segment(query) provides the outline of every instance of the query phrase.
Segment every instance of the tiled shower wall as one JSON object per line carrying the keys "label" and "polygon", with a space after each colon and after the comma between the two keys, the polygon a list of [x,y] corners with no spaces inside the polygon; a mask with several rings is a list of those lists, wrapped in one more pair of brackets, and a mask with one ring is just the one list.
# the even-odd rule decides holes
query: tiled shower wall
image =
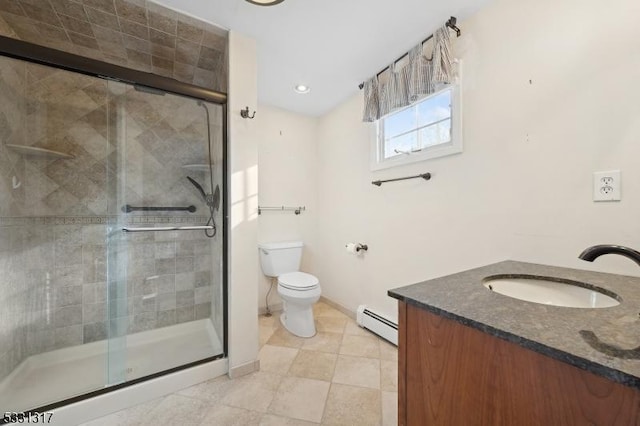
{"label": "tiled shower wall", "polygon": [[[185,170],[182,165],[206,162],[206,123],[204,111],[194,100],[170,95],[160,96],[136,91],[124,85],[0,57],[0,272],[0,381],[26,357],[55,349],[103,340],[107,337],[107,318],[127,316],[130,334],[202,318],[212,318],[220,337],[222,311],[211,306],[221,306],[221,282],[222,236],[210,240],[200,232],[154,232],[126,235],[127,259],[126,282],[107,284],[107,231],[123,222],[132,226],[166,226],[172,224],[205,224],[207,210],[196,191],[186,178],[189,174],[209,190],[204,173]],[[174,213],[170,215],[137,213],[117,216],[124,202],[135,205],[196,205],[197,213]],[[219,165],[221,160],[221,107],[211,106],[214,164]],[[73,155],[70,159],[26,155],[10,148],[7,144],[49,149]],[[220,183],[221,169],[216,165],[215,180]],[[123,313],[112,310],[122,306],[128,307]],[[222,219],[220,211],[216,218],[220,225]]]}
{"label": "tiled shower wall", "polygon": [[181,81],[225,92],[227,84],[226,32],[215,26],[181,14],[150,1],[142,0],[0,0],[0,35],[21,39],[29,42],[143,71],[174,78]]}
{"label": "tiled shower wall", "polygon": [[[213,260],[211,243],[201,234],[157,232],[146,234],[144,238],[129,245],[126,290],[126,312],[114,311],[121,304],[112,282],[111,293],[107,292],[106,275],[105,225],[28,225],[0,226],[0,264],[3,272],[1,301],[4,308],[0,312],[0,379],[6,376],[26,357],[56,349],[107,339],[107,318],[128,317],[130,334],[212,316],[212,301],[220,298],[219,261]],[[94,218],[75,218],[88,221]],[[34,221],[25,219],[26,224]]]}

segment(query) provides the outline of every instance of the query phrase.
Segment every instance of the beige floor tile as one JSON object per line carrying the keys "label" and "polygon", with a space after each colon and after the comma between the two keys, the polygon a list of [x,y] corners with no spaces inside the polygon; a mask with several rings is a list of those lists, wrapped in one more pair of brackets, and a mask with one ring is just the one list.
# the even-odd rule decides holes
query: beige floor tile
{"label": "beige floor tile", "polygon": [[321,332],[338,333],[343,334],[346,324],[347,318],[326,317],[317,317],[315,320],[317,332]]}
{"label": "beige floor tile", "polygon": [[261,348],[271,337],[275,331],[277,329],[270,326],[264,326],[260,325],[259,328],[259,344]]}
{"label": "beige floor tile", "polygon": [[283,375],[287,373],[298,353],[298,349],[291,348],[266,344],[262,348],[259,353],[260,367],[260,371],[274,373]]}
{"label": "beige floor tile", "polygon": [[154,400],[105,416],[83,424],[80,426],[110,426],[117,425],[128,426],[139,425],[141,422],[150,411],[161,403],[164,398],[159,398]]}
{"label": "beige floor tile", "polygon": [[290,377],[285,377],[282,381],[278,390],[269,408],[269,412],[274,414],[306,421],[320,422],[321,421],[330,384],[329,382],[304,378]]}
{"label": "beige floor tile", "polygon": [[267,414],[262,417],[262,419],[259,426],[310,426],[317,425],[320,423],[311,422],[283,417],[270,414]]}
{"label": "beige floor tile", "polygon": [[343,335],[339,333],[332,333],[322,332],[318,331],[316,335],[310,338],[306,339],[301,349],[318,351],[330,353],[338,353],[342,340]]}
{"label": "beige floor tile", "polygon": [[397,426],[398,414],[398,396],[397,392],[386,392],[382,391],[382,426]]}
{"label": "beige floor tile", "polygon": [[331,381],[334,371],[337,358],[337,354],[326,353],[314,351],[300,350],[298,353],[289,370],[289,375],[293,376],[320,380]]}
{"label": "beige floor tile", "polygon": [[234,385],[222,400],[222,404],[254,411],[266,412],[274,397],[280,383],[282,376],[276,374],[263,372],[257,372],[233,380]]}
{"label": "beige floor tile", "polygon": [[378,338],[371,336],[359,336],[344,334],[339,353],[342,355],[346,355],[359,356],[373,358],[379,358],[380,355]]}
{"label": "beige floor tile", "polygon": [[259,426],[263,413],[247,410],[240,408],[223,405],[216,405],[208,410],[204,419],[200,426]]}
{"label": "beige floor tile", "polygon": [[381,359],[398,361],[398,350],[397,346],[391,344],[383,339],[379,339],[380,360]]}
{"label": "beige floor tile", "polygon": [[298,337],[289,332],[283,328],[278,328],[267,341],[267,344],[275,346],[281,346],[295,348],[301,348],[303,345],[306,339]]}
{"label": "beige floor tile", "polygon": [[397,425],[397,347],[361,328],[345,314],[321,302],[313,306],[318,332],[314,337],[306,339],[294,336],[281,326],[278,315],[270,317],[259,316],[261,371],[233,380],[225,376],[196,385],[164,398],[159,399],[89,422],[84,426],[139,425],[143,424],[218,425],[307,426],[320,423],[330,425]]}
{"label": "beige floor tile", "polygon": [[366,387],[374,389],[380,389],[380,360],[371,358],[357,357],[351,356],[339,355],[337,360],[334,374],[332,382],[350,385]]}
{"label": "beige floor tile", "polygon": [[319,314],[323,311],[329,308],[331,308],[327,304],[321,301],[318,302],[312,305],[313,313],[314,311],[314,316]]}
{"label": "beige floor tile", "polygon": [[314,305],[313,309],[314,313],[314,317],[318,318],[323,317],[331,317],[343,319],[348,319],[348,316],[336,309],[323,302],[319,302]]}
{"label": "beige floor tile", "polygon": [[140,425],[144,425],[155,426],[161,424],[179,424],[183,426],[195,426],[200,425],[206,414],[209,407],[210,403],[201,400],[175,394],[171,394],[162,400],[159,404],[143,417]]}
{"label": "beige floor tile", "polygon": [[398,366],[397,361],[381,360],[380,363],[381,379],[381,383],[380,387],[382,391],[397,392],[398,388]]}
{"label": "beige floor tile", "polygon": [[269,316],[263,315],[259,315],[258,320],[259,318],[259,325],[268,327],[277,328],[279,325],[279,313]]}
{"label": "beige floor tile", "polygon": [[361,336],[374,337],[378,337],[368,330],[357,325],[356,321],[349,319],[346,324],[345,331],[344,329],[344,334]]}
{"label": "beige floor tile", "polygon": [[204,382],[197,385],[186,388],[178,392],[179,395],[195,398],[208,401],[219,402],[229,391],[233,387],[235,382],[228,378],[228,376],[224,376]]}
{"label": "beige floor tile", "polygon": [[344,385],[333,383],[330,389],[322,422],[323,425],[342,426],[353,426],[358,425],[375,426],[381,424],[381,393],[376,390]]}

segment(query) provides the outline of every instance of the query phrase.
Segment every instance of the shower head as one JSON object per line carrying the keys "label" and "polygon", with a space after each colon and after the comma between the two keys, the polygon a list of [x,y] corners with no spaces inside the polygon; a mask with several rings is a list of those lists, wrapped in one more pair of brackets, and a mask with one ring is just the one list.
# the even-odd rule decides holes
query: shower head
{"label": "shower head", "polygon": [[216,185],[215,189],[212,194],[207,195],[201,185],[191,177],[187,176],[187,178],[196,188],[200,193],[203,199],[207,205],[216,211],[220,209],[219,208],[221,197],[220,189],[219,185]]}
{"label": "shower head", "polygon": [[207,201],[207,197],[205,192],[201,185],[191,177],[187,176],[187,178],[196,188],[200,193],[202,197],[205,201]]}

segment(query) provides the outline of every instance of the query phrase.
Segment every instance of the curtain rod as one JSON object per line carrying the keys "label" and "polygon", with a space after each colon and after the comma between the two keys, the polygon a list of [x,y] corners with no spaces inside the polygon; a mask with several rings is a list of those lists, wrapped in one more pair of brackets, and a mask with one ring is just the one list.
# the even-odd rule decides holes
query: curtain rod
{"label": "curtain rod", "polygon": [[[457,18],[452,16],[446,23],[445,25],[455,31],[458,38],[461,34],[461,30],[456,26]],[[409,52],[407,52],[394,61],[392,63],[396,63],[401,60],[409,54]],[[422,45],[433,38],[433,33],[421,42]],[[389,65],[375,75],[378,76],[388,69],[389,69]],[[364,89],[364,82],[359,84],[359,89]]]}

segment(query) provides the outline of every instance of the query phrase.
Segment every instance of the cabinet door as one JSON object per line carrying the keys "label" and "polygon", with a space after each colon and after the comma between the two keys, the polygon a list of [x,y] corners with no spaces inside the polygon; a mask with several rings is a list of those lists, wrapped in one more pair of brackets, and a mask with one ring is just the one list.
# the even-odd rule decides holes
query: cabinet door
{"label": "cabinet door", "polygon": [[400,302],[399,387],[399,424],[412,426],[429,425],[586,425],[640,425],[640,391],[614,382],[451,320]]}

